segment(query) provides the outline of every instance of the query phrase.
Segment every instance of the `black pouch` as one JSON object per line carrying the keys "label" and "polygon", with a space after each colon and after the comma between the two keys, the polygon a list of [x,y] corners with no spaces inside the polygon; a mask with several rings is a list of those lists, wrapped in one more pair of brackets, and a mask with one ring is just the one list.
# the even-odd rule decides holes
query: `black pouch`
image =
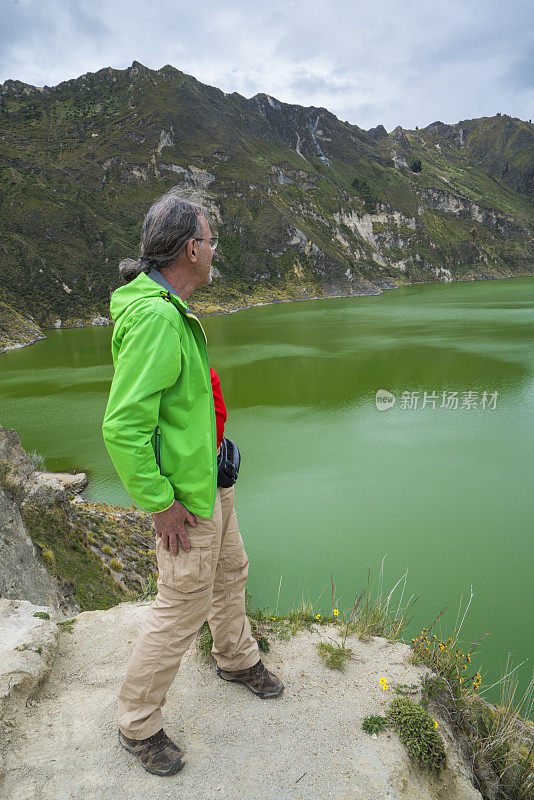
{"label": "black pouch", "polygon": [[240,464],[241,456],[237,444],[230,439],[223,437],[217,461],[217,485],[223,488],[227,488],[233,485],[237,480]]}

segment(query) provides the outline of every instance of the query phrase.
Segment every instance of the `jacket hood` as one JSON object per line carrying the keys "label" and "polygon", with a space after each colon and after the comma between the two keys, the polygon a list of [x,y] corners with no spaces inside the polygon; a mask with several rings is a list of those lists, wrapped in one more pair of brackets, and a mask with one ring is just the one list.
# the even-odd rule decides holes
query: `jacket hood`
{"label": "jacket hood", "polygon": [[127,309],[134,304],[152,298],[156,299],[165,296],[181,310],[189,315],[191,314],[185,302],[178,295],[172,295],[166,291],[157,283],[142,272],[134,279],[125,285],[120,287],[113,292],[110,303],[110,311],[113,321],[116,322]]}

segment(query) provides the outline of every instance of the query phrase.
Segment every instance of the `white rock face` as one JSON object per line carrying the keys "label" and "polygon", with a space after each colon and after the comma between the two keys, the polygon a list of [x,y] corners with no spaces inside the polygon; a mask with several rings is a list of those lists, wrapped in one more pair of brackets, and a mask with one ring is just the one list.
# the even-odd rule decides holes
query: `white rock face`
{"label": "white rock face", "polygon": [[88,485],[88,480],[85,473],[79,473],[75,474],[69,473],[60,473],[44,472],[35,471],[32,476],[32,483],[35,483],[36,489],[40,488],[43,484],[54,488],[62,488],[70,495],[81,492]]}
{"label": "white rock face", "polygon": [[390,152],[391,152],[392,160],[393,158],[395,168],[397,169],[402,166],[403,167],[408,167],[408,163],[406,161],[403,156],[399,156],[396,151],[392,149]]}
{"label": "white rock face", "polygon": [[305,234],[299,229],[293,226],[291,226],[288,231],[289,238],[287,242],[288,246],[295,246],[302,251],[304,251],[306,247],[307,242],[307,238]]}
{"label": "white rock face", "polygon": [[450,270],[446,268],[442,267],[431,267],[432,271],[435,273],[438,278],[444,282],[452,282],[452,274]]}
{"label": "white rock face", "polygon": [[432,188],[425,188],[417,191],[419,195],[434,208],[455,215],[470,218],[474,221],[499,230],[506,236],[523,230],[516,220],[512,217],[496,210],[482,207],[473,202],[443,190]]}
{"label": "white rock face", "polygon": [[169,132],[164,129],[161,130],[158,144],[157,148],[157,152],[161,154],[161,150],[165,147],[174,147],[174,131],[172,125],[171,126]]}
{"label": "white rock face", "polygon": [[159,164],[161,170],[172,171],[181,175],[188,181],[200,187],[205,188],[213,181],[215,180],[215,176],[206,170],[197,167],[193,165],[189,165],[187,169],[178,165],[172,164]]}
{"label": "white rock face", "polygon": [[[58,642],[58,628],[55,622],[56,611],[50,607],[33,605],[29,601],[0,598],[0,718],[8,715],[17,707],[23,707],[40,682],[46,677],[55,658]],[[46,612],[51,616],[51,621],[32,616],[37,612]]]}
{"label": "white rock face", "polygon": [[[35,697],[36,704],[30,710],[21,706],[5,759],[4,797],[14,800],[76,800],[85,797],[95,800],[129,800],[145,797],[155,800],[183,797],[192,800],[212,800],[217,797],[239,800],[316,800],[349,798],[353,800],[481,800],[480,794],[473,788],[446,723],[437,718],[447,751],[447,767],[441,777],[433,778],[410,762],[405,747],[394,732],[383,732],[374,739],[360,729],[364,716],[384,713],[392,698],[395,683],[418,684],[426,669],[409,664],[410,647],[373,636],[364,642],[352,637],[346,641],[353,653],[344,673],[328,670],[319,659],[316,646],[321,639],[338,638],[334,626],[317,626],[284,642],[273,638],[270,653],[261,655],[265,664],[284,679],[285,693],[271,702],[258,699],[242,686],[221,681],[215,674],[214,665],[201,662],[193,647],[186,654],[163,709],[165,730],[185,749],[186,766],[176,777],[165,780],[149,774],[117,742],[117,695],[140,628],[150,604],[123,603],[107,611],[84,612],[77,616],[72,634],[62,634],[58,653],[50,675]],[[389,691],[381,690],[380,677],[388,678]]]}
{"label": "white rock face", "polygon": [[[360,237],[373,248],[372,259],[381,266],[391,266],[404,272],[407,266],[404,260],[393,262],[387,260],[383,253],[384,248],[393,247],[402,248],[407,244],[405,240],[396,229],[402,226],[411,230],[416,230],[416,220],[396,210],[382,210],[372,214],[359,214],[353,210],[349,212],[342,210],[332,216],[337,223],[346,225],[355,235]],[[373,228],[374,222],[385,226],[384,232],[376,235]],[[336,229],[335,236],[345,247],[350,245],[342,236],[340,231]],[[352,249],[353,253],[359,255],[356,250]]]}

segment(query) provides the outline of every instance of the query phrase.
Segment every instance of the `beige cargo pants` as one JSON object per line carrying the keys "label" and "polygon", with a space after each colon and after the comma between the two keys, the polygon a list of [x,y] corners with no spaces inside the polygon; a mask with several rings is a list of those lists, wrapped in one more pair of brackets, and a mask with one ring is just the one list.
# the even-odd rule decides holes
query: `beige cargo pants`
{"label": "beige cargo pants", "polygon": [[249,563],[239,531],[234,504],[234,486],[227,488],[217,488],[215,508],[212,519],[196,516],[197,526],[184,525],[191,544],[191,550],[186,553],[179,542],[177,557],[164,549],[161,538],[156,535],[156,553],[159,573],[158,592],[141,628],[118,698],[119,726],[124,735],[133,739],[147,738],[163,728],[162,708],[166,700],[166,695],[177,673],[183,655],[207,618],[213,637],[212,654],[222,669],[237,670],[253,666],[260,658],[257,642],[252,635],[249,621],[245,613],[245,588]]}

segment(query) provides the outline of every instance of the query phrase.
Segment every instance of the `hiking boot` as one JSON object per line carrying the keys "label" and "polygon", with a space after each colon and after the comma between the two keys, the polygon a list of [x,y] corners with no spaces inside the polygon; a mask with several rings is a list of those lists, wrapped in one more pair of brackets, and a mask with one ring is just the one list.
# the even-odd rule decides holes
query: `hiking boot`
{"label": "hiking boot", "polygon": [[183,767],[182,752],[166,734],[163,729],[150,737],[140,740],[134,740],[126,737],[119,728],[119,740],[122,746],[136,756],[144,768],[149,772],[156,775],[173,775]]}
{"label": "hiking boot", "polygon": [[254,693],[262,698],[276,697],[281,694],[284,688],[283,682],[275,675],[268,671],[260,659],[254,666],[243,670],[233,671],[222,670],[217,664],[216,671],[217,675],[221,678],[228,681],[241,683],[246,686]]}

